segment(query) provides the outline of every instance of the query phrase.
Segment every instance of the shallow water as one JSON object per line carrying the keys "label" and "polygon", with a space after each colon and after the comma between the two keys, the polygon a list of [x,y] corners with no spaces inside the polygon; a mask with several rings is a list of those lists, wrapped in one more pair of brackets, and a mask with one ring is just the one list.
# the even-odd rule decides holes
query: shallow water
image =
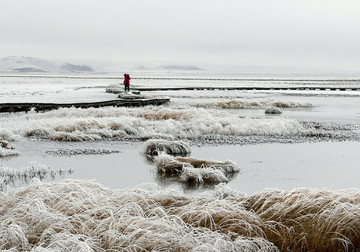
{"label": "shallow water", "polygon": [[[232,178],[228,184],[230,187],[249,194],[258,192],[268,187],[273,187],[286,190],[299,187],[342,189],[360,186],[356,175],[360,158],[357,152],[360,148],[360,142],[330,142],[287,144],[274,143],[270,144],[248,145],[191,146],[191,157],[208,160],[230,160],[238,164],[241,171]],[[46,142],[41,141],[37,142],[28,141],[15,145],[21,156],[2,158],[1,166],[22,168],[27,166],[30,161],[35,161],[41,164],[49,166],[55,171],[72,169],[74,173],[59,175],[54,179],[56,181],[66,178],[93,180],[111,188],[131,188],[143,183],[157,183],[161,186],[189,190],[194,188],[177,182],[162,178],[157,173],[155,165],[147,160],[143,153],[143,143],[99,142],[86,143]],[[104,150],[119,151],[119,153],[92,155],[81,154],[73,155],[58,155],[50,153],[54,150]],[[48,177],[47,182],[53,179]]]}
{"label": "shallow water", "polygon": [[202,155],[216,159],[223,159],[232,152],[232,156],[228,158],[238,163],[241,169],[240,173],[229,183],[229,186],[244,192],[251,193],[258,192],[267,187],[289,190],[299,187],[321,188],[342,189],[356,187],[360,186],[358,179],[351,174],[357,174],[360,159],[358,152],[360,146],[360,142],[323,142],[319,143],[279,144],[268,144],[241,146],[229,146],[203,147],[198,149],[194,149],[194,155]]}

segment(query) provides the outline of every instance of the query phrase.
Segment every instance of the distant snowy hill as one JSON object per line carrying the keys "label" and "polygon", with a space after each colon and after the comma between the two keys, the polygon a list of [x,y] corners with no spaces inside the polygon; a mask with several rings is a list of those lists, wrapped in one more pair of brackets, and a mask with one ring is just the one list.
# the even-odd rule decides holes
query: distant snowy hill
{"label": "distant snowy hill", "polygon": [[168,65],[150,66],[138,65],[137,67],[136,65],[136,70],[169,70],[180,71],[185,70],[189,71],[200,70],[204,70],[196,66],[188,65]]}
{"label": "distant snowy hill", "polygon": [[83,64],[80,65],[67,62],[62,62],[54,61],[33,57],[25,57],[12,56],[8,57],[0,58],[0,73],[18,73],[27,74],[25,73],[34,74],[71,74],[75,73],[94,74],[118,74],[123,72],[136,71],[169,71],[173,72],[182,71],[198,71],[204,69],[191,65],[153,65],[147,66],[141,65],[133,66],[113,64],[114,65],[102,65],[90,66]]}
{"label": "distant snowy hill", "polygon": [[60,63],[33,57],[20,57],[13,56],[0,59],[0,72],[13,73],[89,73],[94,72],[94,69],[89,66],[85,65],[77,65],[69,63]]}
{"label": "distant snowy hill", "polygon": [[195,66],[189,65],[164,65],[160,66],[160,68],[168,70],[203,70],[200,68]]}
{"label": "distant snowy hill", "polygon": [[90,67],[85,65],[76,65],[68,63],[66,63],[62,65],[61,68],[71,72],[91,72],[95,71]]}

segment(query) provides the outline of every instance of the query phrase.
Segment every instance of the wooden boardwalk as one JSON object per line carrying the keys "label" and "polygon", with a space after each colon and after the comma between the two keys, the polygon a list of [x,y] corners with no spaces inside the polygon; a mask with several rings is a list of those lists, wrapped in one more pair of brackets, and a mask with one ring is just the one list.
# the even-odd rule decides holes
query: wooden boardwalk
{"label": "wooden boardwalk", "polygon": [[360,86],[358,87],[339,87],[319,86],[315,86],[311,87],[307,86],[287,87],[234,87],[228,86],[230,87],[139,87],[133,88],[133,90],[144,91],[170,91],[193,90],[246,90],[260,90],[271,91],[276,90],[274,91],[281,90],[301,90],[324,91],[360,91]]}
{"label": "wooden boardwalk", "polygon": [[161,105],[170,101],[170,98],[166,97],[167,98],[162,98],[156,97],[158,98],[124,99],[119,98],[119,99],[103,101],[93,102],[69,103],[0,103],[0,112],[19,112],[24,111],[26,112],[32,110],[30,109],[35,109],[35,111],[44,111],[56,109],[61,108],[67,108],[71,107],[80,108],[88,108],[92,107],[96,108],[108,106],[119,107],[135,107],[151,105]]}
{"label": "wooden boardwalk", "polygon": [[[29,103],[0,103],[0,112],[11,112],[30,111],[31,109],[35,109],[35,111],[43,111],[56,109],[73,107],[78,108],[88,108],[93,107],[95,108],[108,106],[121,107],[131,107],[153,105],[161,105],[170,101],[170,97],[161,97],[127,96],[122,97],[120,94],[120,98],[112,100],[93,102],[69,103],[37,103],[33,102]],[[133,90],[137,95],[141,91],[167,91],[196,90],[241,90],[248,91],[252,90],[273,91],[296,90],[321,91],[360,91],[360,87],[345,87],[313,86],[277,87],[235,87],[229,86],[227,87],[134,87]]]}

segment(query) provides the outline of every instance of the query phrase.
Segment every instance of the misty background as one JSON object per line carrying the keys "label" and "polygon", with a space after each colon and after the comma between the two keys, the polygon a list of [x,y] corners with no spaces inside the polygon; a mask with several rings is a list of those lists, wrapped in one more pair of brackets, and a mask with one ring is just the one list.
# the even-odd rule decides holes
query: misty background
{"label": "misty background", "polygon": [[[73,69],[101,66],[116,66],[143,68],[158,66],[201,69],[239,69],[246,68],[263,69],[267,68],[336,72],[360,74],[360,35],[358,31],[360,24],[360,1],[352,0],[333,0],[297,1],[273,0],[269,1],[233,0],[226,1],[208,0],[185,0],[177,1],[155,0],[148,1],[144,0],[78,0],[74,1],[64,0],[1,0],[0,5],[0,56],[3,60],[0,66],[8,64],[10,56],[56,61],[62,69],[69,67]],[[19,69],[28,67],[20,65]]]}

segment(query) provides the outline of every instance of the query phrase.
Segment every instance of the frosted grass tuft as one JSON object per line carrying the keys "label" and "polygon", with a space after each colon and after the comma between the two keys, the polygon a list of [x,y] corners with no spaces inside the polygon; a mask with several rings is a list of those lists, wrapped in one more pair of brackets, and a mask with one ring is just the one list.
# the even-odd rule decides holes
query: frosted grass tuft
{"label": "frosted grass tuft", "polygon": [[15,169],[3,166],[0,166],[0,192],[6,190],[8,185],[14,185],[19,181],[27,183],[30,183],[31,181],[35,182],[34,178],[41,180],[48,178],[54,179],[58,175],[62,175],[68,173],[73,173],[72,169],[55,171],[49,166],[43,165],[33,161],[28,163],[28,165],[20,170]]}
{"label": "frosted grass tuft", "polygon": [[0,158],[3,157],[12,156],[16,156],[21,154],[18,151],[11,149],[4,148],[0,147]]}
{"label": "frosted grass tuft", "polygon": [[313,104],[308,102],[292,101],[275,101],[271,99],[266,100],[250,99],[239,100],[237,99],[214,99],[211,101],[207,100],[205,101],[194,103],[193,106],[197,107],[212,108],[235,109],[240,109],[263,108],[270,107],[285,108],[311,108]]}
{"label": "frosted grass tuft", "polygon": [[143,147],[145,155],[149,157],[159,156],[158,155],[163,152],[169,155],[176,156],[188,156],[192,153],[191,152],[190,146],[186,143],[182,141],[170,141],[162,139],[150,139],[145,142]]}
{"label": "frosted grass tuft", "polygon": [[217,143],[229,138],[235,142],[245,136],[283,136],[294,137],[305,136],[310,133],[316,133],[317,129],[305,125],[295,119],[277,118],[268,119],[262,118],[241,118],[228,112],[198,108],[176,109],[165,107],[149,107],[140,108],[91,108],[87,109],[69,108],[35,114],[19,115],[13,117],[11,121],[0,121],[7,130],[0,128],[0,132],[8,131],[2,137],[6,140],[19,138],[42,139],[49,139],[55,141],[92,141],[108,139],[132,141],[142,141],[150,139],[160,139],[199,142],[207,141]]}
{"label": "frosted grass tuft", "polygon": [[21,154],[17,151],[13,149],[15,148],[11,145],[10,145],[8,141],[0,139],[0,158],[2,157],[11,156],[15,156]]}
{"label": "frosted grass tuft", "polygon": [[200,168],[184,167],[182,172],[180,176],[180,181],[185,183],[194,184],[215,184],[228,182],[228,180],[223,172],[220,170],[205,168]]}
{"label": "frosted grass tuft", "polygon": [[209,161],[196,159],[192,158],[182,157],[173,157],[162,152],[155,160],[158,172],[163,173],[169,175],[175,175],[179,176],[180,181],[191,184],[217,184],[225,182],[229,182],[228,181],[227,175],[241,171],[238,165],[231,161],[219,162],[221,161]]}
{"label": "frosted grass tuft", "polygon": [[301,251],[305,250],[318,251],[346,251],[359,249],[360,239],[358,235],[360,231],[360,191],[356,189],[334,191],[327,189],[311,189],[301,188],[290,190],[267,189],[249,196],[222,185],[213,190],[195,194],[187,194],[149,184],[132,189],[112,190],[94,182],[77,180],[65,180],[55,183],[42,183],[38,179],[26,187],[14,189],[0,194],[0,250],[35,251],[62,251],[74,248],[77,251],[106,251],[131,250],[162,251],[166,250],[195,251],[201,250],[238,251]]}
{"label": "frosted grass tuft", "polygon": [[279,108],[275,107],[267,107],[265,110],[265,114],[281,114],[282,112]]}

